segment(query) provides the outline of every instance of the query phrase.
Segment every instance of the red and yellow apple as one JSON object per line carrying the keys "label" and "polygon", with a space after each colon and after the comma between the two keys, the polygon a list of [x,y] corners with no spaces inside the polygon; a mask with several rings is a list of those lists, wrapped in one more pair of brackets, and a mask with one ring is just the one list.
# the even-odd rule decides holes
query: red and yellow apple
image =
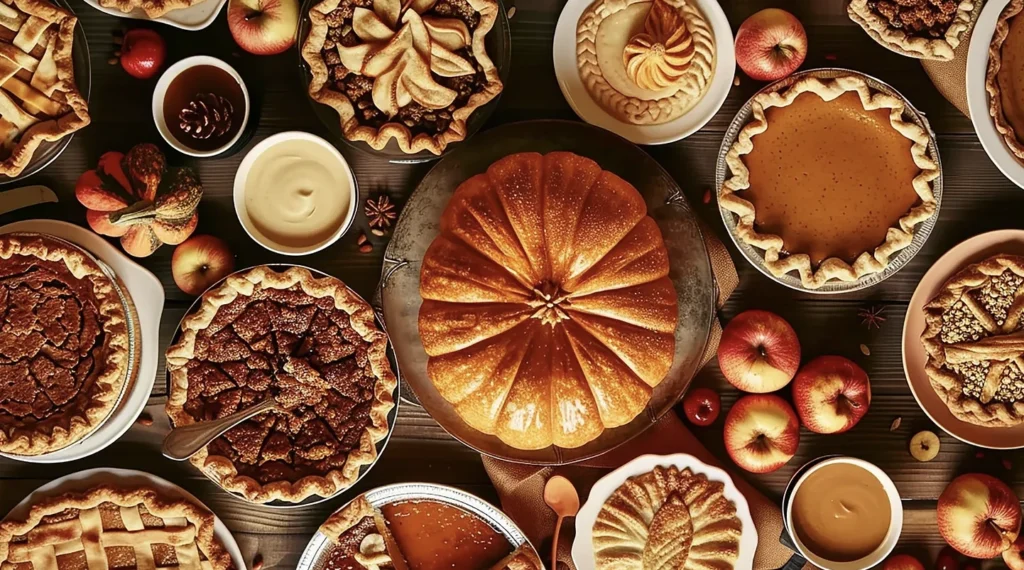
{"label": "red and yellow apple", "polygon": [[234,257],[228,246],[223,240],[211,235],[196,235],[176,246],[171,258],[171,269],[173,278],[177,286],[184,292],[191,295],[198,295],[215,283],[232,272],[234,268]]}
{"label": "red and yellow apple", "polygon": [[925,570],[924,566],[919,560],[912,556],[905,554],[899,554],[888,557],[882,567],[882,570]]}
{"label": "red and yellow apple", "polygon": [[1004,482],[986,474],[970,473],[956,478],[948,485],[939,498],[937,506],[937,517],[940,534],[947,543],[961,553],[972,558],[987,559],[995,557],[1009,549],[1018,537],[1021,526],[1022,513],[1017,496]]}
{"label": "red and yellow apple", "polygon": [[734,317],[724,329],[718,351],[718,362],[723,375],[735,388],[752,393],[767,393],[776,391],[786,386],[796,374],[800,361],[800,343],[794,330],[783,318],[771,312],[760,310],[748,310]]}
{"label": "red and yellow apple", "polygon": [[774,471],[786,464],[795,455],[799,441],[799,421],[791,406],[779,396],[766,394],[744,396],[734,403],[726,417],[724,429],[724,439],[727,452],[736,465],[752,473],[766,473]]}
{"label": "red and yellow apple", "polygon": [[1002,557],[1004,562],[1010,570],[1024,570],[1024,534],[1019,534],[1017,538],[1012,544],[1010,548],[1002,553]]}
{"label": "red and yellow apple", "polygon": [[797,374],[792,385],[794,405],[803,425],[813,432],[824,434],[842,433],[850,429],[860,421],[868,411],[871,399],[871,393],[869,379],[865,371],[849,359],[839,356],[821,356],[807,363]]}
{"label": "red and yellow apple", "polygon": [[808,48],[807,35],[800,21],[792,13],[776,8],[768,8],[755,13],[744,21],[737,31],[735,39],[736,62],[744,72],[753,79],[763,81],[774,81],[792,74],[804,61]]}
{"label": "red and yellow apple", "polygon": [[299,18],[299,0],[229,0],[227,11],[228,26],[233,38],[242,49],[256,55],[272,55],[284,52],[294,44]]}

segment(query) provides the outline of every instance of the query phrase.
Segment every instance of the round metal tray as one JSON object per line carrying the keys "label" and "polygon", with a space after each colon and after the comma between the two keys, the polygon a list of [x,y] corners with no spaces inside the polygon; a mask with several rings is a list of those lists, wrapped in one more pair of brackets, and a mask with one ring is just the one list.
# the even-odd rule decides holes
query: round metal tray
{"label": "round metal tray", "polygon": [[[393,393],[394,405],[387,416],[388,430],[384,438],[376,443],[377,456],[371,464],[361,466],[357,478],[350,486],[340,490],[329,496],[324,497],[317,495],[311,496],[302,501],[294,503],[277,500],[264,503],[253,503],[264,506],[282,508],[292,508],[303,507],[324,502],[337,497],[359,482],[376,464],[381,458],[393,432],[398,415],[400,387],[400,380]],[[207,292],[217,287],[229,277],[245,272],[260,266],[265,266],[279,271],[283,271],[291,267],[299,267],[309,271],[318,277],[325,277],[338,278],[317,269],[295,264],[272,263],[258,265],[235,271],[207,288]],[[168,346],[176,344],[180,337],[182,323],[186,317],[194,313],[202,298],[203,292],[191,305],[179,322]],[[391,340],[388,337],[386,351],[388,359],[396,378],[400,378],[398,363]],[[228,491],[220,487],[224,491],[241,500],[249,502],[244,496],[238,493]],[[166,381],[169,391],[171,384],[170,371],[166,371]],[[379,317],[377,321],[378,328],[388,336]],[[213,482],[218,482],[205,471],[199,470]],[[363,298],[353,291],[351,292],[361,299]]]}
{"label": "round metal tray", "polygon": [[749,99],[738,112],[729,127],[720,148],[716,168],[716,189],[721,189],[730,173],[725,160],[726,155],[735,142],[740,130],[751,121],[753,98],[762,93],[776,91],[786,88],[798,79],[809,76],[827,79],[847,75],[853,75],[865,79],[871,88],[898,98],[906,105],[905,118],[925,129],[929,136],[928,155],[939,167],[939,175],[932,183],[936,206],[935,214],[916,227],[911,244],[891,258],[890,262],[881,272],[869,274],[853,282],[830,280],[818,289],[811,289],[803,286],[798,275],[791,273],[778,277],[771,273],[765,265],[763,251],[740,240],[736,234],[738,217],[719,203],[719,211],[730,237],[742,255],[756,268],[772,280],[793,289],[818,294],[831,294],[852,292],[876,285],[899,271],[920,251],[938,220],[941,203],[943,184],[942,166],[935,135],[925,117],[904,97],[891,86],[875,78],[856,71],[840,68],[823,68],[804,71],[767,86]]}
{"label": "round metal tray", "polygon": [[[668,411],[681,398],[700,365],[715,316],[716,287],[708,254],[696,217],[677,184],[657,162],[633,144],[609,132],[578,122],[546,120],[507,124],[480,134],[471,146],[462,147],[438,162],[408,199],[385,254],[382,277],[373,302],[392,339],[404,375],[402,379],[412,395],[449,434],[482,453],[508,461],[535,464],[558,465],[581,461],[605,453],[642,433]],[[438,234],[441,215],[457,186],[505,155],[529,151],[545,153],[557,150],[569,151],[592,158],[604,168],[632,183],[646,200],[648,213],[659,226],[669,251],[670,275],[677,293],[678,314],[673,365],[665,379],[654,390],[646,409],[627,425],[607,430],[592,442],[578,448],[551,447],[532,451],[520,450],[504,444],[498,438],[472,429],[439,394],[427,374],[427,358],[418,332],[418,315],[422,300],[419,293],[420,264],[426,249]]]}

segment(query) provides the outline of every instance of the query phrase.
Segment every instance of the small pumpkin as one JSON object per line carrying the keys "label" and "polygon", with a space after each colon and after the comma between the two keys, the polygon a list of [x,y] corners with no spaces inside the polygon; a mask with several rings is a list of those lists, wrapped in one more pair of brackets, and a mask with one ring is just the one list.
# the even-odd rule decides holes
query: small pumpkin
{"label": "small pumpkin", "polygon": [[102,235],[120,238],[121,245],[127,253],[137,257],[149,256],[163,244],[179,244],[189,237],[197,227],[198,217],[197,208],[203,192],[198,176],[190,167],[168,167],[163,153],[153,144],[144,143],[135,146],[125,154],[118,152],[107,152],[100,157],[97,168],[83,173],[76,184],[76,198],[87,210],[87,222],[93,230]]}

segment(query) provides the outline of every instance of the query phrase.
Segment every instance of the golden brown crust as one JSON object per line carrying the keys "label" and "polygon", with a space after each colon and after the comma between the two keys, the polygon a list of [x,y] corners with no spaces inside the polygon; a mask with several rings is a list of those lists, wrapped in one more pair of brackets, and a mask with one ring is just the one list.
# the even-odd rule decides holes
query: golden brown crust
{"label": "golden brown crust", "polygon": [[1002,47],[1008,35],[1010,20],[1017,16],[1024,7],[1024,0],[1011,0],[998,18],[989,49],[989,59],[986,74],[986,88],[989,98],[989,113],[993,120],[996,129],[1001,135],[1009,150],[1018,158],[1024,160],[1024,146],[1018,138],[1014,128],[1007,119],[1002,105],[1001,92],[997,77],[1002,65]]}
{"label": "golden brown crust", "polygon": [[960,0],[953,20],[941,38],[926,38],[907,35],[904,31],[891,27],[887,20],[869,7],[869,0],[851,0],[847,7],[847,13],[852,20],[857,23],[876,41],[892,50],[907,56],[922,59],[948,61],[954,59],[954,50],[960,45],[962,35],[971,27],[972,14],[976,6],[973,0]]}
{"label": "golden brown crust", "polygon": [[148,18],[153,19],[158,18],[173,10],[187,8],[205,1],[206,0],[98,0],[100,5],[107,8],[113,8],[125,13],[129,13],[138,8],[144,10]]}
{"label": "golden brown crust", "polygon": [[[873,90],[863,78],[849,75],[828,80],[807,76],[799,79],[783,90],[761,93],[753,98],[751,121],[742,128],[725,158],[730,173],[719,193],[719,202],[722,207],[738,216],[736,232],[740,240],[764,251],[765,266],[775,275],[780,277],[792,271],[798,271],[803,286],[810,289],[819,288],[831,279],[853,282],[867,275],[883,271],[893,255],[912,244],[915,227],[935,214],[937,207],[931,184],[939,175],[939,165],[928,156],[929,134],[922,128],[902,118],[906,106],[899,98]],[[865,252],[857,257],[852,265],[841,259],[833,257],[826,259],[815,269],[806,253],[783,254],[783,239],[777,235],[758,232],[755,226],[756,211],[753,204],[737,193],[750,187],[750,174],[741,157],[753,150],[752,138],[769,128],[765,112],[766,108],[789,106],[801,93],[815,92],[827,102],[847,92],[856,92],[865,110],[890,109],[890,124],[899,133],[913,142],[911,149],[912,159],[920,170],[912,184],[921,201],[901,218],[896,226],[889,228],[885,241],[870,252]]]}
{"label": "golden brown crust", "polygon": [[332,514],[320,527],[319,531],[334,542],[338,541],[340,536],[369,516],[374,516],[376,511],[362,493],[346,505]]}
{"label": "golden brown crust", "polygon": [[543,570],[544,566],[534,548],[528,542],[522,544],[505,558],[492,566],[490,570]]}
{"label": "golden brown crust", "polygon": [[354,141],[363,141],[376,150],[382,150],[391,139],[395,140],[402,152],[412,154],[425,150],[440,155],[450,143],[464,140],[467,135],[467,121],[474,111],[494,99],[504,89],[497,68],[487,54],[485,39],[495,23],[500,8],[497,0],[466,0],[480,15],[479,24],[472,33],[471,47],[473,55],[487,79],[482,90],[471,95],[465,106],[457,109],[452,113],[452,121],[447,130],[433,137],[424,133],[414,136],[406,126],[397,122],[388,122],[378,129],[360,123],[356,117],[356,111],[350,99],[343,93],[332,88],[330,84],[328,69],[321,52],[327,36],[328,26],[325,16],[338,7],[340,0],[323,0],[309,10],[311,25],[309,33],[301,48],[302,56],[309,66],[312,78],[307,91],[313,99],[334,109],[339,115],[341,129],[347,139]]}
{"label": "golden brown crust", "polygon": [[113,411],[126,384],[129,365],[129,339],[124,305],[111,280],[89,256],[63,242],[31,234],[9,234],[0,237],[0,260],[9,260],[16,256],[32,257],[46,262],[63,264],[77,279],[90,281],[96,299],[104,333],[105,358],[97,365],[88,404],[81,413],[72,415],[58,414],[45,420],[27,425],[8,420],[0,413],[0,452],[23,455],[37,455],[58,450],[82,439],[99,427]]}
{"label": "golden brown crust", "polygon": [[376,443],[385,438],[389,430],[387,415],[394,406],[393,393],[398,383],[386,355],[387,336],[376,327],[373,309],[339,280],[332,277],[315,278],[306,268],[292,267],[280,273],[266,266],[258,266],[245,272],[231,275],[218,287],[205,293],[197,310],[182,321],[179,341],[168,348],[166,355],[167,366],[171,376],[171,387],[166,410],[174,426],[195,424],[195,419],[183,408],[188,398],[188,361],[194,357],[197,333],[208,326],[221,306],[226,305],[240,295],[251,296],[257,288],[288,289],[298,283],[304,293],[317,298],[333,297],[337,308],[349,314],[352,328],[369,344],[368,357],[376,379],[373,402],[370,413],[371,422],[360,438],[358,447],[351,451],[342,469],[330,471],[323,476],[308,476],[296,481],[278,481],[262,484],[250,477],[240,475],[232,461],[227,457],[210,455],[205,447],[190,459],[192,463],[228,491],[239,493],[248,500],[261,503],[276,500],[298,502],[312,495],[330,496],[354,484],[362,466],[372,464],[377,458]]}
{"label": "golden brown crust", "polygon": [[69,509],[88,510],[108,502],[123,507],[133,507],[142,505],[152,514],[163,519],[184,519],[196,529],[195,543],[208,560],[212,570],[231,570],[235,568],[228,552],[214,535],[215,516],[207,510],[187,500],[167,497],[150,488],[125,488],[112,485],[101,485],[80,493],[72,493],[46,498],[34,504],[24,520],[8,520],[0,523],[0,567],[5,570],[25,567],[11,561],[13,554],[12,539],[22,536],[37,528],[44,517],[60,514]]}

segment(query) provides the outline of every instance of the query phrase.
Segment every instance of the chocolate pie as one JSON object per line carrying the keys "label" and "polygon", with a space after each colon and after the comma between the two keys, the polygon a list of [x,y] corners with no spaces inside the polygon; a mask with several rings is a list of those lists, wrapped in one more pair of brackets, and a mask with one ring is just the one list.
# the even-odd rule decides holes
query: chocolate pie
{"label": "chocolate pie", "polygon": [[298,502],[312,495],[329,496],[354,484],[361,467],[376,461],[376,444],[388,434],[388,416],[397,382],[386,356],[386,336],[376,327],[372,308],[335,277],[314,277],[307,269],[291,267],[281,272],[262,266],[232,276],[203,295],[198,309],[182,321],[180,339],[166,351],[172,384],[166,411],[175,427],[216,419],[253,406],[272,396],[280,402],[277,410],[254,417],[228,431],[190,459],[193,463],[226,489],[257,503],[278,500]]}
{"label": "chocolate pie", "polygon": [[314,100],[336,109],[344,136],[350,140],[365,142],[379,151],[393,138],[402,152],[413,153],[425,150],[438,155],[452,142],[464,140],[467,134],[466,122],[475,110],[495,98],[503,90],[498,71],[486,52],[484,39],[494,24],[499,8],[497,0],[324,0],[310,9],[311,30],[302,47],[302,54],[311,71],[310,94]]}
{"label": "chocolate pie", "polygon": [[874,39],[881,44],[905,55],[922,59],[951,60],[962,36],[970,27],[976,0],[851,0],[847,8],[849,17],[857,23]]}
{"label": "chocolate pie", "polygon": [[53,238],[27,234],[0,235],[0,451],[13,454],[36,455],[58,450],[82,439],[101,425],[114,409],[127,380],[130,357],[126,310],[114,283],[91,258],[76,248]]}

